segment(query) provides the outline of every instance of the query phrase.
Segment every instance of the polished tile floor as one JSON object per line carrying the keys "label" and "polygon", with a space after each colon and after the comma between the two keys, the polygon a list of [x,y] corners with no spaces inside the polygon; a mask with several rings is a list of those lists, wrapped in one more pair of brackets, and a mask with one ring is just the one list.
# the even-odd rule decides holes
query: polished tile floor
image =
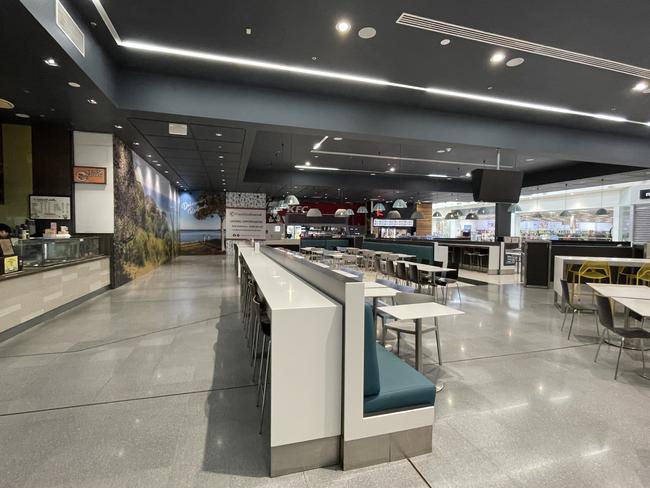
{"label": "polished tile floor", "polygon": [[[466,315],[440,320],[444,366],[435,365],[435,343],[426,336],[427,375],[447,385],[437,398],[432,454],[351,472],[326,468],[274,479],[267,478],[266,452],[256,426],[257,410],[238,317],[238,287],[232,263],[221,257],[184,257],[134,282],[98,297],[46,323],[0,344],[0,487],[323,487],[475,487],[650,487],[650,382],[639,377],[641,365],[639,352],[624,351],[619,381],[613,381],[616,350],[604,346],[598,364],[594,364],[595,325],[592,316],[581,317],[570,341],[560,332],[561,314],[552,306],[552,292],[513,285],[463,286],[461,304],[454,298],[450,305],[464,309]],[[411,362],[412,344],[402,344],[402,357]]]}

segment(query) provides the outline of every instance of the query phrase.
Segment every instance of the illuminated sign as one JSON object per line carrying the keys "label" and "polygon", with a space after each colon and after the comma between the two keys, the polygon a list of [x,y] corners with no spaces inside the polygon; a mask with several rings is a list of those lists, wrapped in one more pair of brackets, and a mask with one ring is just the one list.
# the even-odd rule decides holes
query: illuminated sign
{"label": "illuminated sign", "polygon": [[376,227],[414,227],[414,221],[409,219],[374,219],[372,224]]}

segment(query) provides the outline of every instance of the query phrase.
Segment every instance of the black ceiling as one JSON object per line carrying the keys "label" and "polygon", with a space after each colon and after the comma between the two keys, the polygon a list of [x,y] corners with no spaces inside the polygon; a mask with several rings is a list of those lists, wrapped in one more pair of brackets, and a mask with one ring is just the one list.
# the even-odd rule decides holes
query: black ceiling
{"label": "black ceiling", "polygon": [[[395,82],[439,87],[568,107],[578,110],[619,115],[640,121],[650,120],[650,95],[631,91],[638,78],[546,57],[506,50],[508,57],[523,56],[525,63],[513,69],[488,63],[496,47],[451,36],[449,46],[440,46],[442,35],[395,24],[396,17],[405,12],[645,67],[650,65],[646,22],[650,15],[650,4],[644,1],[547,1],[541,6],[513,0],[487,3],[482,0],[449,1],[359,2],[224,1],[194,0],[191,8],[180,2],[145,0],[134,2],[107,0],[101,1],[122,38],[387,79]],[[16,103],[15,112],[0,111],[0,120],[21,123],[60,123],[79,130],[112,131],[178,184],[192,189],[220,189],[266,192],[276,196],[290,191],[305,196],[335,196],[358,200],[379,194],[389,199],[403,193],[413,179],[410,195],[423,198],[437,192],[462,193],[468,182],[464,175],[475,167],[466,163],[495,165],[497,148],[478,144],[470,130],[462,142],[449,143],[430,134],[428,141],[371,135],[376,128],[393,122],[388,111],[363,133],[346,133],[273,125],[277,112],[264,113],[264,123],[239,122],[220,117],[192,116],[191,112],[147,111],[122,106],[87,69],[44,29],[36,10],[37,0],[0,3],[0,61],[11,69],[0,77],[0,96]],[[109,55],[108,63],[118,78],[129,73],[157,73],[250,86],[280,88],[283,92],[325,95],[352,106],[360,100],[378,101],[394,110],[396,118],[406,106],[483,115],[494,118],[548,124],[540,127],[576,127],[609,137],[617,132],[642,141],[650,135],[647,127],[456,100],[401,89],[357,84],[132,51],[116,45],[91,1],[62,0],[93,42]],[[533,151],[501,150],[501,163],[526,171],[529,185],[553,184],[560,181],[630,171],[637,167],[589,164],[543,148]],[[292,166],[307,161],[315,165],[339,167],[341,172],[299,171]],[[188,123],[188,136],[171,136],[168,130],[168,122]],[[354,29],[343,37],[333,27],[341,17],[351,20]],[[367,41],[357,36],[359,27],[375,26],[378,36]],[[58,59],[61,68],[49,68],[42,63],[47,55]],[[312,150],[313,143],[328,135],[318,154]],[[254,113],[257,106],[242,104],[241,113]],[[614,150],[611,164],[629,163],[629,157],[618,160]],[[431,173],[447,175],[451,180],[425,177]],[[17,111],[31,115],[31,120],[16,119]],[[408,160],[412,158],[453,162],[454,164]],[[650,167],[642,156],[631,163]],[[69,88],[67,81],[80,82],[81,88]],[[99,105],[88,105],[87,98],[97,99]],[[385,173],[389,165],[396,168],[395,173]],[[286,109],[301,111],[297,104]],[[495,126],[489,130],[510,130]]]}

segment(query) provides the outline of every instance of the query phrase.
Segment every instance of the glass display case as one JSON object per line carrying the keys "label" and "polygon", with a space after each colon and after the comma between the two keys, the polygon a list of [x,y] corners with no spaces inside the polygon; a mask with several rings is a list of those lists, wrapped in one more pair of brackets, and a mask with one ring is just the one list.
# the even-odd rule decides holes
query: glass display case
{"label": "glass display case", "polygon": [[101,255],[99,237],[85,237],[81,238],[68,238],[62,239],[40,238],[22,239],[15,241],[14,247],[16,254],[22,258],[24,267],[41,267],[75,261]]}

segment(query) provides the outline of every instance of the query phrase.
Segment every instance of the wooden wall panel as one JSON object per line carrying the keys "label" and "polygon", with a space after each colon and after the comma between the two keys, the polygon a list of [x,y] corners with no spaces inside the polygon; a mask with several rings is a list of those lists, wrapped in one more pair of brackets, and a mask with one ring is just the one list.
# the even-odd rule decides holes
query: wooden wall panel
{"label": "wooden wall panel", "polygon": [[418,219],[416,222],[416,235],[421,236],[430,236],[432,233],[432,203],[418,203],[416,207],[417,211],[420,211],[423,215],[425,219]]}

